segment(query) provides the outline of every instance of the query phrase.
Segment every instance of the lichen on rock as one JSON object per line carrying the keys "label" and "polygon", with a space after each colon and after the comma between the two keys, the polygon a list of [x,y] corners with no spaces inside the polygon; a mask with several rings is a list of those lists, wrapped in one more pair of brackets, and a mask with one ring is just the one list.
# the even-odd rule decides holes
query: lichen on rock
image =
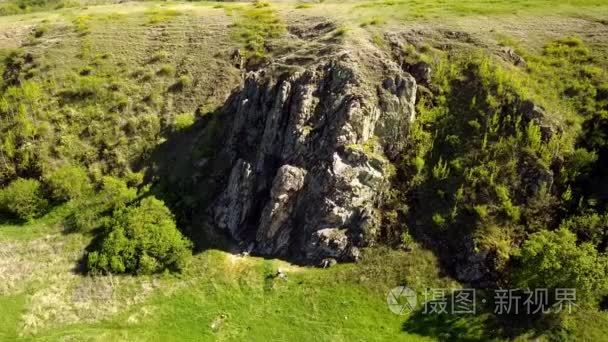
{"label": "lichen on rock", "polygon": [[[277,76],[269,69],[248,73],[243,88],[234,94],[222,110],[230,124],[222,138],[225,143],[217,158],[222,158],[226,168],[215,181],[226,184],[211,206],[213,224],[244,245],[253,245],[252,252],[262,255],[284,256],[315,263],[327,258],[334,258],[339,261],[356,261],[359,257],[359,248],[372,243],[379,220],[376,208],[384,189],[388,187],[391,171],[390,158],[398,153],[414,115],[416,83],[413,77],[389,60],[385,61],[389,76],[383,84],[371,85],[364,81],[362,62],[342,52],[301,71]],[[376,146],[373,152],[353,146],[362,146],[373,141]]]}

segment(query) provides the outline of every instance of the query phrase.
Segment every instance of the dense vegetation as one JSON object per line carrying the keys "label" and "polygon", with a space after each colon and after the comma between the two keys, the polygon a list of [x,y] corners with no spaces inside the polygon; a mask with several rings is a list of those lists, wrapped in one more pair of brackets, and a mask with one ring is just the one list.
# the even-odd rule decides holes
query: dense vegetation
{"label": "dense vegetation", "polygon": [[30,220],[43,214],[49,204],[43,195],[40,182],[36,180],[18,178],[0,191],[0,210],[8,214],[11,214],[22,220]]}
{"label": "dense vegetation", "polygon": [[[490,266],[493,282],[509,288],[577,288],[581,307],[600,311],[600,304],[608,293],[608,256],[606,252],[606,203],[607,193],[602,183],[605,167],[605,123],[608,106],[606,91],[608,77],[601,61],[579,38],[568,37],[548,43],[539,55],[516,49],[526,62],[524,66],[516,67],[498,63],[477,52],[451,55],[433,49],[420,52],[404,46],[404,52],[408,61],[428,60],[436,70],[430,90],[422,91],[418,109],[421,115],[412,128],[413,138],[408,153],[403,156],[396,183],[394,199],[388,206],[388,227],[396,227],[385,232],[389,239],[407,245],[414,236],[443,256],[448,268],[458,271],[463,245],[471,254],[485,251],[492,261]],[[404,220],[409,223],[404,232],[399,223]],[[556,116],[552,110],[563,112]]]}
{"label": "dense vegetation", "polygon": [[[185,101],[180,101],[165,115],[158,115],[159,111],[168,111],[166,98],[185,96],[194,83],[188,73],[168,63],[169,54],[160,47],[137,68],[120,61],[120,57],[107,53],[97,53],[91,44],[91,25],[109,25],[122,18],[94,18],[83,16],[74,16],[68,29],[42,22],[30,35],[28,52],[21,50],[2,50],[0,113],[3,119],[0,125],[0,184],[7,186],[1,190],[0,211],[8,218],[31,220],[41,216],[54,206],[66,203],[67,213],[64,223],[67,232],[99,232],[99,242],[90,247],[99,251],[91,253],[86,264],[89,271],[108,273],[155,273],[166,269],[177,271],[182,268],[189,245],[176,228],[173,217],[162,202],[147,200],[135,202],[138,192],[134,187],[142,184],[142,174],[131,171],[137,162],[145,160],[149,152],[160,143],[161,135],[186,129],[197,120],[194,112],[197,108]],[[56,56],[35,52],[47,35],[72,34],[77,45],[64,50],[77,53],[72,65],[57,66]],[[152,10],[144,13],[145,25],[159,25],[181,14],[175,11]],[[145,226],[133,226],[129,221],[133,217]],[[44,72],[50,68],[61,71],[51,75]]]}
{"label": "dense vegetation", "polygon": [[105,228],[99,250],[89,254],[87,265],[90,271],[120,273],[129,272],[141,274],[157,273],[166,269],[174,271],[182,270],[185,265],[189,253],[190,244],[178,231],[171,213],[164,203],[152,197],[142,199],[140,205],[115,212]]}

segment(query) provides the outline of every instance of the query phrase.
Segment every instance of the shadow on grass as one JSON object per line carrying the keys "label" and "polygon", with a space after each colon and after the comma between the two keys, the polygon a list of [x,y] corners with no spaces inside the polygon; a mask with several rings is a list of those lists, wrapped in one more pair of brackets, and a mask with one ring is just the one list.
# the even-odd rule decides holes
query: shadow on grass
{"label": "shadow on grass", "polygon": [[6,215],[0,214],[0,226],[19,225],[26,223],[27,223],[27,221],[18,219],[19,218],[12,217],[8,215]]}
{"label": "shadow on grass", "polygon": [[551,314],[541,315],[525,314],[525,309],[521,305],[517,311],[523,314],[514,314],[514,307],[511,314],[495,314],[495,304],[493,298],[493,291],[477,291],[478,295],[474,312],[458,314],[453,312],[451,305],[454,296],[450,295],[445,297],[445,302],[448,303],[444,312],[438,313],[432,310],[433,306],[431,301],[424,303],[422,307],[413,312],[409,318],[403,323],[402,329],[406,332],[428,337],[434,338],[440,341],[463,341],[467,342],[488,341],[498,341],[511,340],[522,337],[528,340],[533,340],[543,334],[551,334],[560,328],[560,316]]}
{"label": "shadow on grass", "polygon": [[447,314],[426,314],[419,310],[411,316],[403,325],[403,330],[409,333],[435,338],[441,341],[467,341],[472,342],[483,341],[487,341],[493,333],[488,334],[486,331],[488,329],[487,323],[482,317],[470,316],[459,316]]}
{"label": "shadow on grass", "polygon": [[196,122],[192,126],[182,129],[167,132],[165,142],[156,147],[146,159],[142,159],[139,164],[146,167],[144,183],[153,185],[147,195],[152,195],[164,201],[176,218],[178,227],[194,244],[194,253],[198,253],[206,249],[213,248],[229,251],[232,249],[229,240],[215,229],[210,228],[208,208],[213,200],[221,189],[222,183],[217,181],[226,175],[222,173],[225,168],[222,164],[223,159],[216,156],[217,151],[221,149],[224,123],[224,114],[219,110],[204,113],[196,112]]}

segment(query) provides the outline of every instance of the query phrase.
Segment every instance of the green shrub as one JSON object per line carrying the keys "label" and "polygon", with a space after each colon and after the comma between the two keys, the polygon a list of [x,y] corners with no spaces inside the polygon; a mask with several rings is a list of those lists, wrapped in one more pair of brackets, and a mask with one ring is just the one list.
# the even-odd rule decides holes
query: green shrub
{"label": "green shrub", "polygon": [[534,150],[538,150],[540,147],[542,141],[541,136],[541,131],[540,126],[539,126],[532,121],[530,121],[526,128],[526,139],[529,147],[533,149]]}
{"label": "green shrub", "polygon": [[333,34],[334,37],[343,37],[347,35],[348,32],[349,34],[350,29],[346,27],[340,27],[336,29]]}
{"label": "green shrub", "polygon": [[102,188],[97,194],[87,197],[80,197],[71,203],[72,207],[72,213],[65,219],[65,226],[68,231],[89,231],[104,225],[104,215],[114,211],[126,208],[127,204],[134,200],[137,195],[137,190],[128,186],[126,182],[121,179],[109,176],[104,176],[102,180]]}
{"label": "green shrub", "polygon": [[49,29],[45,26],[39,26],[35,28],[34,32],[34,36],[35,38],[39,38],[43,36],[48,30]]}
{"label": "green shrub", "polygon": [[444,227],[446,223],[446,219],[439,213],[434,213],[432,217],[432,219],[436,226],[442,228]]}
{"label": "green shrub", "polygon": [[33,179],[25,179],[19,178],[11,183],[5,188],[0,191],[0,210],[9,214],[11,214],[23,220],[30,220],[39,216],[44,213],[47,208],[48,202],[43,196],[40,182]]}
{"label": "green shrub", "polygon": [[600,256],[595,248],[590,244],[585,243],[580,245],[576,245],[576,235],[566,229],[560,229],[556,231],[542,231],[532,234],[516,254],[516,260],[517,266],[514,270],[514,283],[521,288],[546,288],[550,289],[561,288],[575,288],[577,292],[577,302],[582,300],[589,299],[588,295],[606,288],[606,268],[605,257]]}
{"label": "green shrub", "polygon": [[158,75],[165,76],[171,75],[175,72],[175,68],[172,65],[168,64],[163,64],[159,69],[157,72]]}
{"label": "green shrub", "polygon": [[600,246],[604,243],[605,236],[608,231],[608,213],[601,215],[594,213],[572,217],[564,221],[561,225],[561,227],[577,234],[580,241],[589,242],[596,246]]}
{"label": "green shrub", "polygon": [[385,23],[385,21],[383,18],[379,17],[373,17],[365,20],[359,25],[362,27],[373,26],[380,25]]}
{"label": "green shrub", "polygon": [[479,219],[486,219],[489,215],[488,206],[486,205],[476,205],[473,207]]}
{"label": "green shrub", "polygon": [[409,250],[413,249],[415,247],[416,243],[414,239],[408,231],[404,231],[401,235],[400,238],[401,246],[406,249]]}
{"label": "green shrub", "polygon": [[55,201],[66,201],[83,197],[89,195],[91,192],[92,188],[90,180],[85,169],[79,166],[66,165],[56,170],[47,177],[46,182],[49,188],[51,196]]}
{"label": "green shrub", "polygon": [[448,178],[450,173],[450,170],[447,162],[444,162],[441,157],[437,163],[433,168],[432,173],[433,173],[433,177],[438,180],[443,180]]}
{"label": "green shrub", "polygon": [[424,169],[425,165],[425,159],[419,156],[417,156],[413,158],[413,164],[415,168],[416,172],[416,174],[420,174]]}
{"label": "green shrub", "polygon": [[1,4],[0,5],[0,16],[5,16],[17,14],[23,11],[17,5],[13,3],[3,3]]}
{"label": "green shrub", "polygon": [[583,148],[578,148],[568,156],[567,162],[567,166],[564,171],[564,175],[567,179],[574,180],[582,174],[586,174],[589,170],[597,160],[598,158],[597,154],[593,151],[589,151]]}
{"label": "green shrub", "polygon": [[180,271],[185,265],[190,254],[191,243],[177,230],[173,216],[163,202],[152,197],[147,197],[139,205],[116,211],[111,220],[107,223],[105,235],[97,250],[89,254],[87,264],[89,271],[104,273],[125,273],[148,274],[161,272],[165,270]]}
{"label": "green shrub", "polygon": [[259,8],[270,7],[270,3],[266,1],[259,0],[255,0],[253,4],[255,8]]}
{"label": "green shrub", "polygon": [[300,3],[295,6],[296,9],[308,9],[313,7],[313,5],[309,3]]}
{"label": "green shrub", "polygon": [[504,185],[495,185],[495,191],[498,198],[501,203],[503,211],[508,217],[514,221],[518,221],[520,218],[520,211],[519,207],[515,206],[511,200],[508,187]]}
{"label": "green shrub", "polygon": [[183,113],[176,116],[174,121],[173,126],[175,130],[183,130],[190,127],[191,126],[195,123],[195,118],[194,114],[190,113]]}
{"label": "green shrub", "polygon": [[135,199],[137,195],[137,190],[133,188],[130,188],[124,180],[115,177],[105,176],[102,180],[103,185],[101,190],[98,195],[104,209],[105,210],[115,210],[124,208],[127,204]]}
{"label": "green shrub", "polygon": [[103,217],[99,205],[93,200],[84,200],[82,201],[70,202],[71,206],[71,212],[65,220],[64,225],[67,232],[85,232],[90,231],[102,225]]}
{"label": "green shrub", "polygon": [[89,33],[89,24],[91,20],[91,16],[85,15],[81,15],[77,17],[72,21],[76,32],[82,35],[84,35]]}
{"label": "green shrub", "polygon": [[91,74],[93,72],[93,68],[90,66],[85,66],[80,70],[79,75],[83,76],[87,76]]}

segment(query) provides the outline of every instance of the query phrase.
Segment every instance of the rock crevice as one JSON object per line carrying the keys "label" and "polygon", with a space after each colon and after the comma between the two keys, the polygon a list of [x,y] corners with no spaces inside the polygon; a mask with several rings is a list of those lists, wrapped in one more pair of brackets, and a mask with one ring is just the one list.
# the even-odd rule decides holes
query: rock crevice
{"label": "rock crevice", "polygon": [[331,257],[341,261],[358,260],[359,248],[373,241],[378,220],[375,209],[384,189],[388,187],[391,167],[389,160],[403,145],[409,125],[414,117],[416,83],[412,76],[389,61],[385,63],[385,81],[380,84],[367,84],[357,62],[345,54],[327,60],[302,71],[276,77],[269,71],[252,72],[247,75],[243,88],[234,94],[222,110],[229,126],[222,138],[224,143],[217,156],[225,167],[218,182],[225,184],[210,208],[213,225],[248,247],[256,254],[291,257],[312,263]]}

